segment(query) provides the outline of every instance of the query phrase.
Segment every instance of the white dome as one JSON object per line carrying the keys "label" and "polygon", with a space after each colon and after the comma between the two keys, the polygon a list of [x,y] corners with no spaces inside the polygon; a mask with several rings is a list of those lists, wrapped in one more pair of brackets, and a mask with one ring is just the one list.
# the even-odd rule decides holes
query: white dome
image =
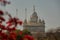
{"label": "white dome", "polygon": [[37,16],[37,13],[35,12],[31,15],[33,16]]}

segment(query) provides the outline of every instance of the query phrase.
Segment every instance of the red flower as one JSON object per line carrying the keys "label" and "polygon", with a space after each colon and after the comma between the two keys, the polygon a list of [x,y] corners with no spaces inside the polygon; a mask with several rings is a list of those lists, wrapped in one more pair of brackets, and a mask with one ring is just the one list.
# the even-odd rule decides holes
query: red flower
{"label": "red flower", "polygon": [[7,26],[8,27],[12,26],[11,22],[10,24],[9,22]]}
{"label": "red flower", "polygon": [[20,31],[19,34],[22,35],[23,33],[24,32]]}
{"label": "red flower", "polygon": [[25,38],[29,40],[34,40],[34,38],[32,36],[28,35],[24,35],[24,40]]}
{"label": "red flower", "polygon": [[19,24],[22,25],[22,21],[18,21]]}
{"label": "red flower", "polygon": [[13,19],[12,18],[7,22],[6,23],[8,24],[7,27],[11,27],[13,24]]}
{"label": "red flower", "polygon": [[7,40],[7,36],[8,38],[7,34],[1,32],[0,34],[1,40],[5,40],[6,39]]}
{"label": "red flower", "polygon": [[7,21],[8,26],[6,27],[9,27],[13,25],[14,25],[15,28],[17,25],[18,24],[22,25],[22,21],[18,21],[19,19],[14,17],[14,18],[9,19],[8,23]]}
{"label": "red flower", "polygon": [[6,30],[5,26],[3,27],[1,27],[1,29]]}
{"label": "red flower", "polygon": [[17,36],[15,32],[11,32],[9,36],[9,38],[14,40],[15,38],[16,40],[16,36]]}
{"label": "red flower", "polygon": [[10,18],[8,22],[5,22],[8,24],[13,22],[13,21],[12,17],[11,20]]}
{"label": "red flower", "polygon": [[16,30],[15,26],[14,28],[13,26],[12,30]]}
{"label": "red flower", "polygon": [[10,32],[16,30],[16,28],[14,26],[13,28],[7,27],[6,29]]}
{"label": "red flower", "polygon": [[10,33],[12,31],[11,28],[8,27],[7,29]]}
{"label": "red flower", "polygon": [[8,36],[7,34],[3,33],[2,34],[2,40],[7,40]]}
{"label": "red flower", "polygon": [[9,19],[10,20],[6,23],[9,24],[16,24],[16,19],[14,18],[13,18]]}
{"label": "red flower", "polygon": [[2,17],[0,17],[1,22],[2,21],[4,21],[6,20]]}
{"label": "red flower", "polygon": [[14,17],[13,20],[13,21],[15,25],[15,27],[16,27],[18,23],[16,22],[20,19]]}
{"label": "red flower", "polygon": [[6,29],[10,32],[12,31],[11,28],[7,27]]}
{"label": "red flower", "polygon": [[0,15],[4,15],[3,11],[1,9],[0,11]]}
{"label": "red flower", "polygon": [[0,28],[3,30],[6,30],[5,26],[0,24]]}

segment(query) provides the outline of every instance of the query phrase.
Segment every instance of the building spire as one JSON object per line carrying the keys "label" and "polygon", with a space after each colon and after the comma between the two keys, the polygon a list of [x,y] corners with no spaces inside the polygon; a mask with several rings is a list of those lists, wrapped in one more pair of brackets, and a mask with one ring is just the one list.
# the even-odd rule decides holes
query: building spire
{"label": "building spire", "polygon": [[33,5],[33,10],[35,13],[35,5]]}
{"label": "building spire", "polygon": [[25,19],[27,19],[27,8],[25,8]]}
{"label": "building spire", "polygon": [[18,15],[18,9],[16,9],[16,18]]}
{"label": "building spire", "polygon": [[24,22],[26,25],[27,21],[27,8],[25,8],[25,18]]}

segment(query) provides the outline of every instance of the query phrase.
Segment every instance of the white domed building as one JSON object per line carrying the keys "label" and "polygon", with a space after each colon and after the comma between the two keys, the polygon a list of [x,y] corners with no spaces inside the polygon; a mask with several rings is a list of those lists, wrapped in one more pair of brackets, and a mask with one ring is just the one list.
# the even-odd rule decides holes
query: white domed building
{"label": "white domed building", "polygon": [[29,30],[32,34],[33,36],[37,38],[38,37],[43,37],[45,33],[45,21],[40,19],[38,19],[38,16],[36,10],[35,12],[35,7],[33,7],[34,12],[32,14],[30,18],[30,21],[27,21],[27,19],[24,20],[23,28]]}

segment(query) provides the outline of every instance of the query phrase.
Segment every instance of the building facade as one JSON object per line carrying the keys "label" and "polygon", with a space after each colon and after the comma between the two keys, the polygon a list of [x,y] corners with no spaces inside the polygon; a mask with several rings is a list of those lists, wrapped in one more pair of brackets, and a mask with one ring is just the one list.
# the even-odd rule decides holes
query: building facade
{"label": "building facade", "polygon": [[39,37],[37,36],[42,37],[43,37],[43,36],[45,32],[45,21],[40,19],[40,17],[39,19],[36,11],[35,12],[35,7],[33,5],[33,10],[34,10],[30,18],[30,21],[27,21],[27,19],[24,20],[23,28],[29,30],[32,34],[34,37]]}

